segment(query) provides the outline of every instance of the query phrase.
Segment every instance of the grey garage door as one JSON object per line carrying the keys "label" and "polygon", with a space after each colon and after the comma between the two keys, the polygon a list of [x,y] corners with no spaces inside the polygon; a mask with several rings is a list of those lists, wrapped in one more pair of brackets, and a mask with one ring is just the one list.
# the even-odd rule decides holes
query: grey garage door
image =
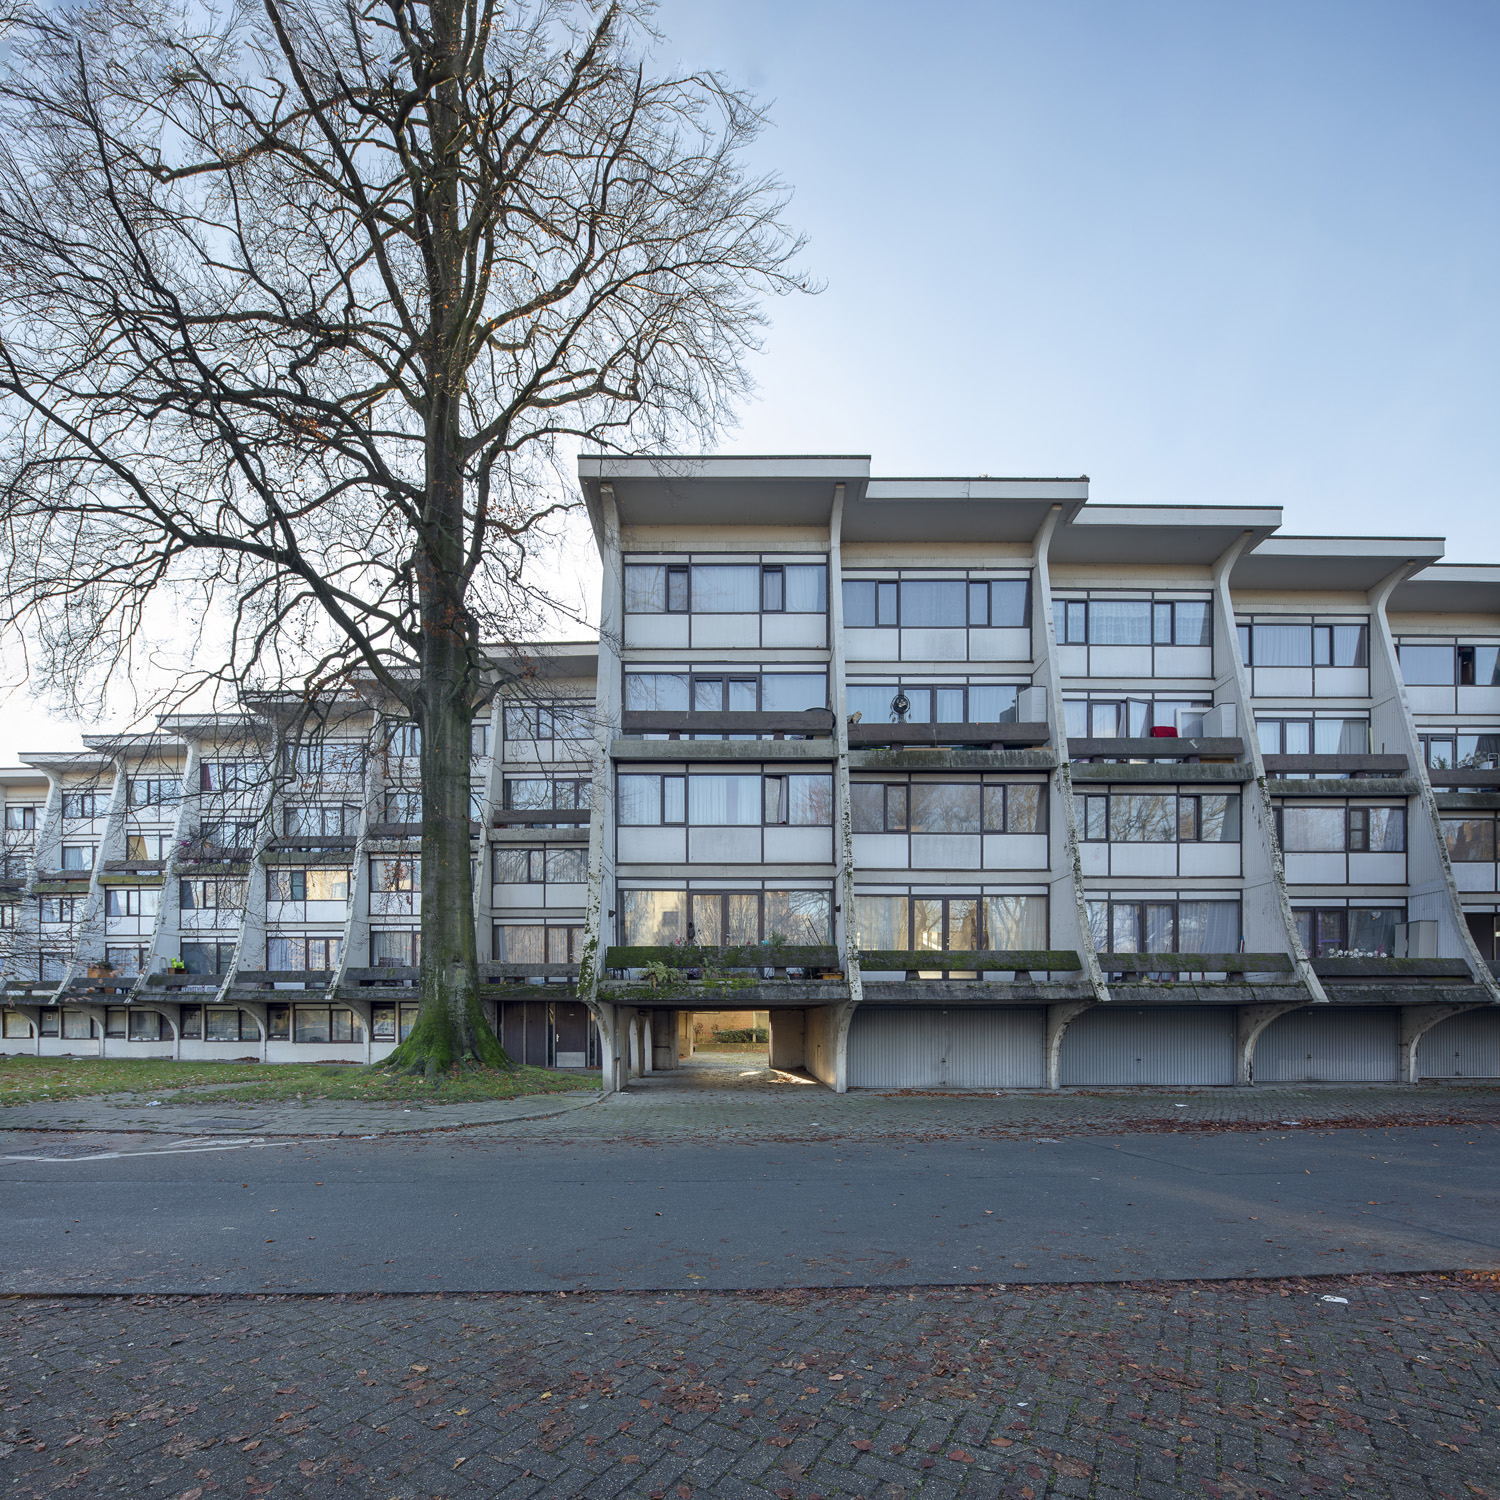
{"label": "grey garage door", "polygon": [[1487,1078],[1500,1076],[1500,1008],[1459,1014],[1439,1022],[1423,1035],[1418,1043],[1418,1073],[1422,1078]]}
{"label": "grey garage door", "polygon": [[1038,1087],[1043,1084],[1043,1013],[1037,1008],[859,1008],[852,1019],[849,1040],[848,1076],[852,1087],[959,1088]]}
{"label": "grey garage door", "polygon": [[1399,1078],[1399,1009],[1324,1008],[1320,1006],[1289,1013],[1272,1021],[1261,1034],[1255,1046],[1252,1077],[1256,1082],[1350,1081],[1393,1082]]}
{"label": "grey garage door", "polygon": [[1064,1033],[1060,1057],[1061,1081],[1064,1085],[1195,1084],[1228,1084],[1235,1081],[1233,1008],[1181,1007],[1144,1008],[1100,1006],[1075,1019]]}

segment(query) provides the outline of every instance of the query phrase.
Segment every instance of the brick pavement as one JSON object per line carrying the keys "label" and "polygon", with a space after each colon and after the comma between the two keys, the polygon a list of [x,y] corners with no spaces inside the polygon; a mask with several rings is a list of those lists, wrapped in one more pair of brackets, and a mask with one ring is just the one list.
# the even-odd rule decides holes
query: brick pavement
{"label": "brick pavement", "polygon": [[1280,1500],[1294,1496],[1358,1496],[1362,1500],[1491,1500],[1500,1494],[1496,1329],[1500,1290],[1493,1281],[1365,1276],[1331,1282],[740,1295],[67,1300],[7,1304],[0,1347],[0,1454],[11,1500],[66,1494],[204,1500],[212,1496],[482,1500],[834,1500],[1000,1500]]}
{"label": "brick pavement", "polygon": [[0,1108],[0,1128],[232,1136],[367,1136],[471,1127],[526,1140],[672,1141],[921,1140],[966,1135],[988,1136],[1281,1126],[1290,1121],[1311,1126],[1500,1122],[1500,1082],[1409,1085],[1265,1085],[1249,1088],[1074,1090],[947,1094],[857,1091],[840,1096],[808,1080],[738,1065],[657,1075],[601,1100],[594,1092],[472,1104],[395,1106],[321,1100],[271,1103],[148,1104],[137,1098],[71,1100]]}

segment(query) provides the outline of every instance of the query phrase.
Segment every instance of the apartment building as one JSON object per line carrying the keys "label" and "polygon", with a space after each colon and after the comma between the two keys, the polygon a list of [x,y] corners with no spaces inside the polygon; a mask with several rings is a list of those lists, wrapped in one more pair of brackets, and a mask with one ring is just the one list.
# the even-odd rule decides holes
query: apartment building
{"label": "apartment building", "polygon": [[[474,735],[475,904],[487,1004],[514,1055],[555,1066],[602,1066],[608,1088],[682,1061],[698,1014],[768,1011],[772,1060],[835,1087],[991,1088],[1499,1077],[1500,567],[1445,565],[1438,539],[1283,536],[1278,508],[1089,505],[1085,479],[879,479],[861,457],[583,459],[579,474],[603,568],[599,641],[507,653],[510,683]],[[417,732],[369,704],[341,705],[314,742],[286,744],[269,703],[232,717],[165,720],[152,737],[86,740],[83,753],[32,756],[0,779],[5,798],[6,1050],[283,1058],[379,1058],[412,1020],[420,909]]]}

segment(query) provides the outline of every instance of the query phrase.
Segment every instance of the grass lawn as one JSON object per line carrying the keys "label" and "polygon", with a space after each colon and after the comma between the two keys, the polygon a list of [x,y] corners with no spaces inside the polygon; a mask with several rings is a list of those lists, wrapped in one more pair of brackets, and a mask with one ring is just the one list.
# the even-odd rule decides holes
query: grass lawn
{"label": "grass lawn", "polygon": [[[513,1073],[472,1072],[430,1087],[418,1080],[386,1074],[378,1066],[298,1064],[241,1064],[218,1062],[182,1062],[163,1059],[79,1059],[0,1056],[0,1106],[128,1093],[170,1098],[172,1102],[230,1104],[245,1102],[326,1099],[393,1103],[463,1103],[599,1088],[600,1074],[564,1072],[519,1065]],[[204,1085],[235,1084],[233,1089],[198,1092]]]}

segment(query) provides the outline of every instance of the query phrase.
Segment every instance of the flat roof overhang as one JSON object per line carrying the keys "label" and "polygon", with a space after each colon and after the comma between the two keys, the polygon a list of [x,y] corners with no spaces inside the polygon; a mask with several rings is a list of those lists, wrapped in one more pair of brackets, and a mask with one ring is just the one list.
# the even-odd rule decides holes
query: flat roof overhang
{"label": "flat roof overhang", "polygon": [[1270,537],[1238,560],[1231,575],[1232,588],[1321,592],[1370,590],[1406,566],[1417,567],[1433,563],[1443,555],[1444,543],[1441,538],[1381,537],[1367,538],[1288,536]]}
{"label": "flat roof overhang", "polygon": [[1391,611],[1414,612],[1500,614],[1500,564],[1438,564],[1424,568],[1394,589],[1390,604]]}
{"label": "flat roof overhang", "polygon": [[868,455],[810,456],[700,456],[628,458],[587,455],[579,458],[579,479],[592,517],[598,520],[600,491],[606,483],[612,488],[621,526],[828,526],[839,484],[848,492],[862,488],[869,476]]}
{"label": "flat roof overhang", "polygon": [[1151,506],[1143,505],[1090,505],[1055,534],[1048,553],[1054,563],[1099,564],[1148,564],[1211,565],[1248,532],[1252,547],[1266,540],[1282,522],[1280,507]]}
{"label": "flat roof overhang", "polygon": [[876,478],[846,500],[841,537],[845,542],[1031,542],[1054,507],[1062,507],[1064,523],[1074,520],[1087,501],[1088,478],[1020,478],[983,476],[968,478]]}

